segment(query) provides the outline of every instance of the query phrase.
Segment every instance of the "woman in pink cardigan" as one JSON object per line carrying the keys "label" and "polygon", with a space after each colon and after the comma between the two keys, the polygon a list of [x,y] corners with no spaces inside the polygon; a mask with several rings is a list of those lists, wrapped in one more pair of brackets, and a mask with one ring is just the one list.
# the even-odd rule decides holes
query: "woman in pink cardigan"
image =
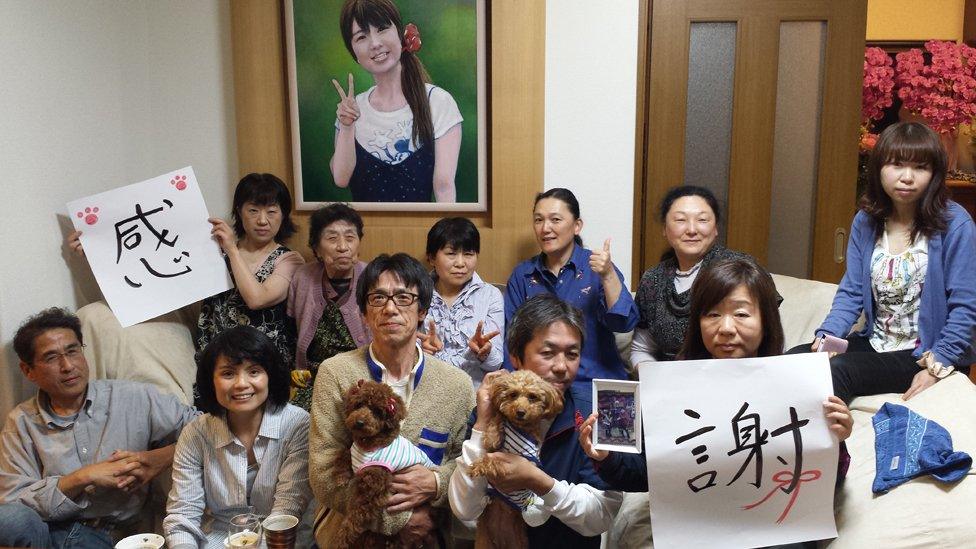
{"label": "woman in pink cardigan", "polygon": [[371,342],[371,336],[365,325],[354,296],[355,287],[365,264],[358,259],[358,251],[363,232],[363,223],[359,214],[346,204],[336,203],[317,210],[310,218],[309,245],[318,261],[304,265],[295,274],[290,287],[287,304],[287,314],[296,321],[297,329],[296,362],[295,370],[292,374],[293,387],[292,403],[309,410],[314,377],[321,362],[337,354],[355,349]]}

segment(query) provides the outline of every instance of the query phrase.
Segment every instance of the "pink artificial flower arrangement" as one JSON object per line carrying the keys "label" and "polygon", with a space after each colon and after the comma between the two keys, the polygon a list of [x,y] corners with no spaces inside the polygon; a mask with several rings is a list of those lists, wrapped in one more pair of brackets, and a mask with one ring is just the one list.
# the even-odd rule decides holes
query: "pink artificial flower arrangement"
{"label": "pink artificial flower arrangement", "polygon": [[882,119],[884,110],[893,104],[892,92],[895,84],[892,58],[880,47],[866,47],[864,55],[862,93],[862,125],[867,133],[872,121]]}
{"label": "pink artificial flower arrangement", "polygon": [[953,134],[960,124],[970,123],[976,114],[976,48],[948,41],[928,41],[924,47],[931,55],[931,64],[925,65],[922,50],[913,49],[897,54],[896,80],[899,87],[898,93],[905,107],[912,113],[921,115],[934,130],[942,134]]}

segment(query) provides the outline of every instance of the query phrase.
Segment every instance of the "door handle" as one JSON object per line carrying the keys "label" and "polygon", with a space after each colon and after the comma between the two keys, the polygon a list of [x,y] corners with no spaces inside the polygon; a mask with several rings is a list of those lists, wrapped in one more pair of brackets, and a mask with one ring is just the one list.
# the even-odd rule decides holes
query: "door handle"
{"label": "door handle", "polygon": [[845,262],[845,244],[847,240],[847,234],[845,229],[839,227],[834,230],[834,261],[839,264]]}

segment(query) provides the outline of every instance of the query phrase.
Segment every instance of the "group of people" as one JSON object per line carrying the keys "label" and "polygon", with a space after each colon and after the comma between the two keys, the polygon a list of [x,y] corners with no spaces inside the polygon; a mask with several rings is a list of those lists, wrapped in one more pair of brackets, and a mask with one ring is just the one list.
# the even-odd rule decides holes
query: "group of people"
{"label": "group of people", "polygon": [[[631,366],[666,360],[773,356],[785,353],[780,301],[772,277],[748,255],[718,245],[719,205],[710,190],[694,186],[675,187],[662,200],[659,217],[670,248],[641,278],[634,300],[612,259],[609,241],[592,249],[583,248],[581,207],[570,189],[553,188],[537,196],[531,213],[539,254],[515,266],[503,293],[477,276],[481,236],[470,219],[442,218],[428,232],[425,265],[403,252],[360,261],[364,224],[357,211],[345,204],[328,205],[310,216],[309,246],[316,260],[308,263],[282,243],[295,231],[288,188],[272,174],[249,174],[236,186],[231,223],[211,218],[213,238],[219,243],[236,287],[205,300],[200,313],[194,407],[141,383],[90,379],[80,323],[72,313],[54,307],[27,319],[13,341],[22,371],[39,391],[8,414],[0,443],[0,545],[43,547],[111,547],[116,534],[139,516],[150,482],[172,464],[172,481],[163,528],[169,548],[223,547],[231,516],[241,513],[302,515],[314,508],[313,535],[319,547],[328,547],[345,515],[352,512],[348,485],[336,483],[335,458],[353,443],[344,422],[343,393],[364,379],[388,384],[407,406],[400,433],[424,453],[435,466],[414,465],[395,472],[385,515],[372,528],[408,547],[443,546],[484,512],[492,488],[504,493],[527,490],[535,494],[530,546],[598,547],[620,508],[623,491],[648,491],[644,457],[593,449],[591,435],[598,418],[591,401],[591,379],[624,379],[632,375],[617,351],[614,334],[634,330]],[[937,135],[920,123],[899,123],[884,130],[870,156],[868,186],[851,231],[846,271],[829,314],[809,344],[789,352],[810,352],[824,334],[848,340],[848,351],[829,358],[835,395],[824,395],[824,418],[840,442],[849,436],[854,425],[846,403],[858,395],[900,391],[908,399],[973,362],[976,327],[976,231],[968,213],[946,197],[946,156]],[[470,475],[472,465],[487,453],[481,437],[494,412],[490,399],[492,384],[512,370],[531,370],[564,395],[564,406],[538,442],[538,463],[516,454],[492,454],[501,465],[485,478]],[[849,333],[862,312],[867,320],[861,332]],[[68,244],[83,254],[77,232]]]}

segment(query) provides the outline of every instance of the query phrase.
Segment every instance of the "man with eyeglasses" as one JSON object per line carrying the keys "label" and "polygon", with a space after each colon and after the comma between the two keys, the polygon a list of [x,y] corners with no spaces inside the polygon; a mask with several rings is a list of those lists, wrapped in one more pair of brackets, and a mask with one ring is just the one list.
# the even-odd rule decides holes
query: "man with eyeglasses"
{"label": "man with eyeglasses", "polygon": [[22,373],[39,388],[36,396],[24,402],[9,413],[0,435],[0,546],[113,548],[113,538],[137,520],[146,498],[148,482],[171,464],[174,444],[181,430],[197,413],[174,396],[162,394],[151,385],[119,380],[89,380],[89,367],[84,354],[80,322],[76,316],[63,309],[49,308],[30,318],[18,329],[13,342]]}
{"label": "man with eyeglasses", "polygon": [[407,407],[406,417],[401,424],[401,434],[421,449],[438,466],[432,470],[419,464],[394,473],[393,489],[382,521],[373,528],[378,533],[399,537],[398,546],[413,547],[434,544],[448,535],[449,515],[447,489],[466,431],[466,423],[475,402],[471,379],[465,372],[423,352],[417,340],[418,329],[423,323],[432,298],[433,284],[431,277],[418,261],[404,253],[390,255],[382,254],[368,264],[359,279],[356,290],[357,303],[374,338],[368,346],[327,359],[320,365],[311,406],[312,423],[309,438],[309,478],[314,494],[322,506],[316,520],[316,539],[319,547],[332,547],[334,534],[347,513],[352,513],[347,486],[335,482],[333,465],[338,454],[349,449],[352,442],[344,423],[342,396],[362,379],[386,383],[402,398]]}

